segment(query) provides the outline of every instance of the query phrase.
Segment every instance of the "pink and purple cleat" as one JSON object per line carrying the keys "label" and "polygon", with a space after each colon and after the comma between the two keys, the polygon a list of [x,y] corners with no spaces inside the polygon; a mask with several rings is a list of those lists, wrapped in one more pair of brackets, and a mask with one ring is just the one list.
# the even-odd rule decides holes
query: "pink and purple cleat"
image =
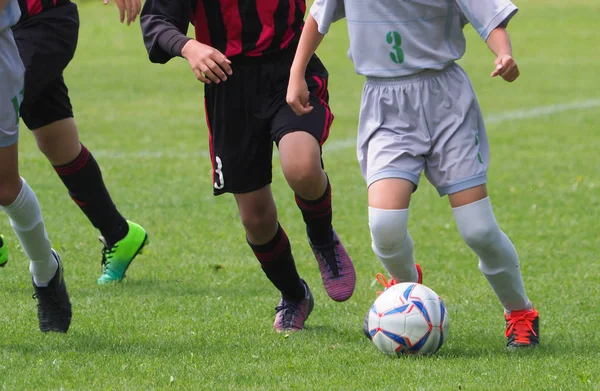
{"label": "pink and purple cleat", "polygon": [[340,302],[348,300],[353,294],[356,283],[356,274],[353,263],[347,252],[341,242],[337,234],[334,229],[333,234],[333,241],[329,244],[321,246],[314,245],[308,240],[319,266],[320,272],[326,292],[335,301]]}

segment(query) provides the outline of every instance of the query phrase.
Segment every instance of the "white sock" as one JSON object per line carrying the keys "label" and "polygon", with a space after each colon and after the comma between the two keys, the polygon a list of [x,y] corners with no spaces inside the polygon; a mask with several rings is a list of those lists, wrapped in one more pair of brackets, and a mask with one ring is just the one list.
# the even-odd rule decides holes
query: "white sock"
{"label": "white sock", "polygon": [[486,278],[507,312],[532,308],[531,303],[526,295],[516,250],[508,237],[499,228],[494,215],[489,197],[470,204],[453,209],[458,229],[464,241],[479,257],[479,268]]}
{"label": "white sock", "polygon": [[408,209],[396,210],[387,210],[369,207],[369,223],[372,241],[372,248],[375,253],[390,276],[400,282],[417,282],[418,276],[414,258],[414,247],[412,239],[407,230],[408,222]]}
{"label": "white sock", "polygon": [[18,238],[25,253],[30,260],[30,269],[35,285],[39,287],[47,286],[48,282],[55,276],[58,266],[58,264],[51,251],[51,245],[46,232],[40,208],[39,203],[34,193],[22,177],[22,188],[16,200],[10,206],[0,206],[9,216],[12,227]]}

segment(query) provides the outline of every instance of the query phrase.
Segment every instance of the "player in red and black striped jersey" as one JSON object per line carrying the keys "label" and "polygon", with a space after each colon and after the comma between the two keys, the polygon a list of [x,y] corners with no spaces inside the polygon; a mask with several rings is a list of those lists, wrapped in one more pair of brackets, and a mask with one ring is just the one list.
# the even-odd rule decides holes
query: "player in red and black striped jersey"
{"label": "player in red and black striped jersey", "polygon": [[[146,0],[140,19],[144,39],[151,62],[164,63],[177,56],[186,58],[197,78],[205,84],[205,104],[213,169],[213,194],[234,193],[249,244],[267,276],[282,295],[277,311],[274,327],[277,331],[300,330],[312,309],[313,299],[308,286],[297,273],[288,238],[278,222],[276,206],[271,191],[273,142],[278,146],[284,176],[295,194],[295,198],[305,221],[310,245],[317,260],[327,293],[336,301],[346,301],[353,293],[356,278],[353,264],[332,226],[331,187],[321,161],[321,147],[328,137],[333,118],[328,104],[327,71],[318,58],[313,57],[306,73],[306,82],[310,92],[310,101],[314,109],[306,116],[296,116],[285,101],[291,65],[302,28],[306,5],[304,0]],[[195,26],[195,40],[185,36],[190,22]]]}
{"label": "player in red and black striped jersey", "polygon": [[[24,98],[20,108],[20,114],[28,128],[32,130],[40,150],[44,153],[67,188],[71,197],[101,234],[105,247],[102,259],[104,271],[98,283],[121,281],[126,269],[147,240],[146,232],[142,227],[125,219],[116,208],[105,186],[99,166],[90,152],[80,143],[66,84],[63,78],[63,72],[74,55],[78,39],[79,21],[77,6],[69,0],[18,0],[23,16],[13,28],[14,37],[25,67]],[[135,20],[141,8],[140,0],[116,0],[121,14],[121,21],[127,20],[128,24]]]}
{"label": "player in red and black striped jersey", "polygon": [[72,2],[68,0],[18,0],[21,11],[21,17],[20,22],[30,17],[60,6],[66,5]]}

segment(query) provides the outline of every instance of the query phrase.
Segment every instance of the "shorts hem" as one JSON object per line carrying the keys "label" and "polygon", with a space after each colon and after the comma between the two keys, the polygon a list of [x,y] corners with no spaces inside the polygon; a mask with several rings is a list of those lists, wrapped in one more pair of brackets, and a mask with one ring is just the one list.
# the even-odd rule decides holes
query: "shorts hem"
{"label": "shorts hem", "polygon": [[5,138],[0,138],[0,148],[4,148],[9,147],[13,145],[18,141],[19,137],[18,131],[15,135]]}
{"label": "shorts hem", "polygon": [[37,120],[25,120],[25,117],[30,117],[27,115],[20,115],[27,128],[33,131],[49,125],[55,122],[67,119],[74,118],[73,112],[69,113],[61,114],[57,114],[45,117],[45,118]]}
{"label": "shorts hem", "polygon": [[437,190],[440,196],[441,197],[479,186],[487,183],[487,174],[479,175],[465,179],[447,186],[437,187]]}
{"label": "shorts hem", "polygon": [[213,189],[213,196],[217,196],[229,193],[232,194],[244,194],[253,192],[261,189],[271,184],[272,182],[273,181],[269,181],[268,183],[261,185],[250,187],[247,189],[237,190],[239,189],[214,189],[214,186]]}
{"label": "shorts hem", "polygon": [[289,134],[298,132],[302,132],[310,134],[322,147],[321,140],[314,134],[308,129],[303,128],[305,127],[295,126],[287,126],[280,128],[277,132],[277,137],[273,138],[273,142],[279,147],[279,143],[283,137]]}
{"label": "shorts hem", "polygon": [[381,171],[371,176],[367,180],[367,187],[368,187],[375,182],[384,179],[393,179],[391,178],[399,179],[403,179],[407,180],[411,182],[417,187],[419,182],[419,177],[413,174],[407,172],[395,170],[384,170],[386,171]]}

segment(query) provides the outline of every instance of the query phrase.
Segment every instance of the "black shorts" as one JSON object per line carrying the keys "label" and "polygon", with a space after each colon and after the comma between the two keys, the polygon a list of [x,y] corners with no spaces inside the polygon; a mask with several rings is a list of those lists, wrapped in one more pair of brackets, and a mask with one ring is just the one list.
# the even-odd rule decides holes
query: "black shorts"
{"label": "black shorts", "polygon": [[290,132],[301,131],[311,133],[321,146],[326,140],[333,120],[333,115],[328,105],[327,70],[316,56],[312,58],[307,69],[306,79],[310,93],[310,102],[314,108],[311,113],[298,117],[285,102],[290,69],[295,51],[290,49],[280,53],[262,58],[232,58],[233,75],[229,76],[227,81],[217,84],[213,83],[205,86],[205,108],[209,130],[210,153],[213,166],[213,186],[215,195],[226,193],[249,193],[272,183],[272,163],[273,143],[278,144],[282,137]]}
{"label": "black shorts", "polygon": [[13,30],[15,40],[25,67],[25,76],[24,99],[21,105],[20,113],[22,118],[29,129],[34,130],[59,120],[73,117],[72,107],[63,77],[63,72],[73,57],[77,46],[79,25],[79,19],[77,7],[73,2],[66,5],[57,7],[33,16],[16,25]]}

